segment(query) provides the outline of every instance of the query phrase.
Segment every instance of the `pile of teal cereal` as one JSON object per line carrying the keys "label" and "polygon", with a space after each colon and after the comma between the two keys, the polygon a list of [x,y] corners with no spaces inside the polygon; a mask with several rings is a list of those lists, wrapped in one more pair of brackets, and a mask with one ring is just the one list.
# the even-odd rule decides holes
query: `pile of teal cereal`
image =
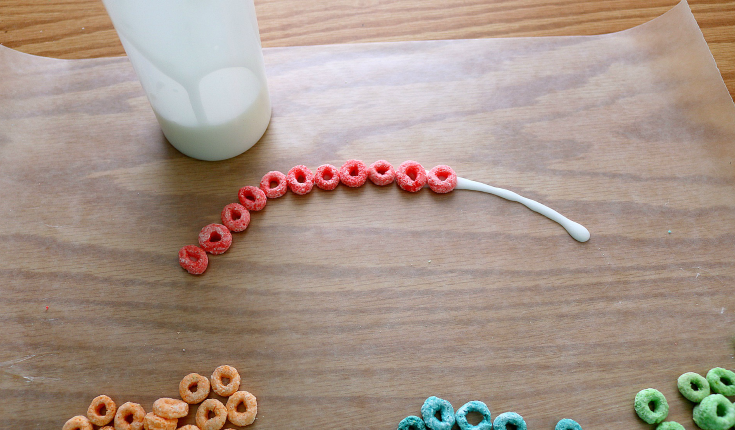
{"label": "pile of teal cereal", "polygon": [[[449,401],[431,395],[424,403],[421,409],[422,418],[415,416],[408,416],[399,423],[397,430],[451,430],[455,424],[462,430],[508,430],[512,429],[519,430],[526,430],[527,426],[522,416],[514,412],[506,412],[498,415],[493,422],[490,411],[485,403],[476,400],[466,403],[455,412],[453,407]],[[555,425],[555,430],[582,430],[581,426],[572,419],[562,419]],[[469,424],[467,415],[474,412],[483,417],[478,424]]]}

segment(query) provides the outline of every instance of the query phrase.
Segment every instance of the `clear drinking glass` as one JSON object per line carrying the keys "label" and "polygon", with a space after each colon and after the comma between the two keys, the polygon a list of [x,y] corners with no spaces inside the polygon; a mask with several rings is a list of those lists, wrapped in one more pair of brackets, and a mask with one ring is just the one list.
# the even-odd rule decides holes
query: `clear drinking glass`
{"label": "clear drinking glass", "polygon": [[241,154],[253,146],[263,135],[270,121],[271,108],[265,73],[264,64],[253,0],[102,0],[146,94],[163,132],[170,143],[181,152],[191,157],[204,160],[222,160]]}

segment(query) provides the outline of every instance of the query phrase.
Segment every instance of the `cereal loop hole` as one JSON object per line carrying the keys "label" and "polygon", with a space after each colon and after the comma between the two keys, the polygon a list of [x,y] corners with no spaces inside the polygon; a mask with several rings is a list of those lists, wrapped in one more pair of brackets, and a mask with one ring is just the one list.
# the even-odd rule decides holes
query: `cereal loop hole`
{"label": "cereal loop hole", "polygon": [[728,411],[727,405],[723,404],[724,403],[720,403],[717,405],[716,412],[717,416],[722,417],[726,416]]}
{"label": "cereal loop hole", "polygon": [[471,411],[466,414],[466,418],[467,422],[473,426],[475,426],[479,424],[483,419],[483,415],[480,413],[476,411]]}

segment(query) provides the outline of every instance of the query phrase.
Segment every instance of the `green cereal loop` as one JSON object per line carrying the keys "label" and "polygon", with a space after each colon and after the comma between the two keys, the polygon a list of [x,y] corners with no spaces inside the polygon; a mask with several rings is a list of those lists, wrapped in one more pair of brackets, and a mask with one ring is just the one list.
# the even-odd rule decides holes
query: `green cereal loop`
{"label": "green cereal loop", "polygon": [[676,422],[670,421],[666,422],[664,422],[658,425],[655,430],[685,430],[684,426]]}
{"label": "green cereal loop", "polygon": [[[461,430],[492,430],[492,424],[491,413],[486,404],[480,401],[470,401],[458,409],[456,413],[456,422]],[[482,420],[477,425],[473,425],[468,422],[466,416],[470,412],[476,412],[482,415]]]}
{"label": "green cereal loop", "polygon": [[665,397],[660,391],[652,388],[649,388],[642,390],[635,396],[634,407],[637,414],[642,420],[649,424],[656,424],[664,421],[668,414],[669,407]]}
{"label": "green cereal loop", "polygon": [[555,425],[555,430],[582,430],[582,428],[580,424],[579,424],[575,421],[571,419],[566,418],[561,420]]}
{"label": "green cereal loop", "polygon": [[710,394],[710,385],[707,379],[696,373],[692,372],[688,372],[681,375],[678,379],[677,386],[681,394],[687,399],[693,402],[698,403]]}
{"label": "green cereal loop", "polygon": [[[449,401],[433,396],[427,398],[422,407],[421,411],[426,427],[432,430],[451,430],[455,423],[455,416],[453,407]],[[436,414],[440,412],[441,420],[437,419]]]}
{"label": "green cereal loop", "polygon": [[493,424],[494,430],[507,430],[508,425],[510,424],[515,426],[516,430],[527,430],[526,424],[523,418],[518,414],[514,412],[506,412],[497,416]]}
{"label": "green cereal loop", "polygon": [[724,396],[720,394],[712,394],[704,399],[700,404],[694,407],[693,414],[694,421],[701,429],[708,430],[726,430],[735,425],[735,408],[729,400]]}
{"label": "green cereal loop", "polygon": [[398,426],[397,430],[427,430],[424,421],[420,418],[416,416],[408,416],[401,421]]}
{"label": "green cereal loop", "polygon": [[717,367],[710,370],[707,374],[706,379],[709,383],[712,392],[726,396],[735,396],[735,373],[726,369]]}

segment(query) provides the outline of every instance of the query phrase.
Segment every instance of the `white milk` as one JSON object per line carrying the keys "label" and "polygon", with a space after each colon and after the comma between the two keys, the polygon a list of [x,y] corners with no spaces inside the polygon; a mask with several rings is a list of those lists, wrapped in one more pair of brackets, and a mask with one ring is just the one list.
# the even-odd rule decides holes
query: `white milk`
{"label": "white milk", "polygon": [[250,148],[262,137],[270,121],[271,109],[253,0],[102,0],[109,14],[163,131],[169,142],[181,152],[191,157],[206,160],[222,160],[238,155]]}

